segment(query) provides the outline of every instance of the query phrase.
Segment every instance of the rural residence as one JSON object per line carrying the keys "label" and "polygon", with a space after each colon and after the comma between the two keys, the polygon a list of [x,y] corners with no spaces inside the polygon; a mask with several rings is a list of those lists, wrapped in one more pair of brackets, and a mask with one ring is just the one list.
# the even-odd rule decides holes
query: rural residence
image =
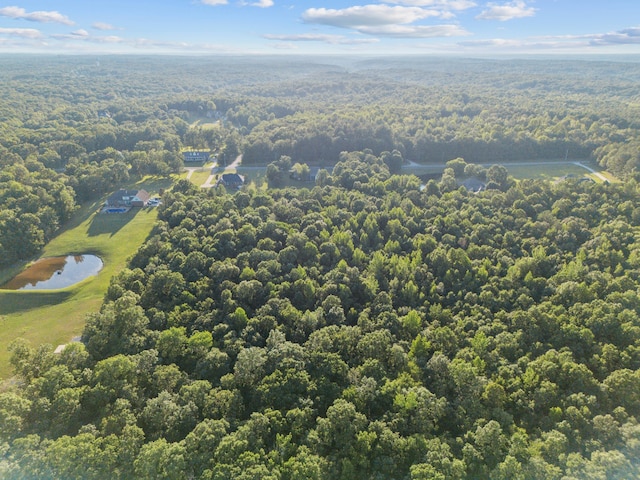
{"label": "rural residence", "polygon": [[210,151],[183,151],[183,158],[184,162],[205,162],[209,161],[210,155]]}
{"label": "rural residence", "polygon": [[130,190],[122,189],[109,196],[105,203],[105,206],[110,207],[145,207],[150,198],[150,194],[144,190]]}
{"label": "rural residence", "polygon": [[217,181],[216,185],[223,185],[231,188],[238,187],[238,188],[244,185],[245,178],[243,176],[236,173],[230,173],[226,174],[222,174]]}

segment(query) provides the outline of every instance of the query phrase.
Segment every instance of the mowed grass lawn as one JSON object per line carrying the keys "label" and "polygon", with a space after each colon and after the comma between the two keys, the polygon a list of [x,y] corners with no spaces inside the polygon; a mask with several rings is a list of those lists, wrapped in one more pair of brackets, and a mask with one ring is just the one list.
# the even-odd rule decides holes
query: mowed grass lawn
{"label": "mowed grass lawn", "polygon": [[196,171],[191,175],[190,180],[194,185],[200,186],[204,185],[206,181],[209,177],[211,175],[211,171],[212,170],[209,169],[202,171]]}
{"label": "mowed grass lawn", "polygon": [[[157,210],[153,208],[135,208],[124,214],[100,214],[101,201],[82,207],[61,233],[46,246],[41,256],[46,257],[70,254],[95,254],[102,258],[104,266],[100,273],[73,286],[58,290],[46,291],[14,291],[0,290],[0,378],[5,379],[11,376],[9,344],[16,338],[25,338],[34,346],[46,343],[55,346],[69,342],[73,337],[81,335],[87,314],[98,311],[111,278],[125,267],[128,260],[148,237],[157,218]],[[170,179],[159,182],[147,182],[135,188],[147,188],[150,193],[156,194],[161,183],[165,188],[171,184]],[[17,273],[14,268],[12,272],[6,271],[0,272],[2,282],[9,280],[9,273]]]}
{"label": "mowed grass lawn", "polygon": [[[521,165],[514,164],[517,162],[510,162],[505,166],[509,174],[518,180],[527,179],[541,179],[554,180],[565,176],[570,175],[576,178],[588,177],[597,182],[601,182],[602,180],[584,168],[571,162],[555,161],[544,162],[542,161],[536,165],[531,162],[525,162]],[[444,170],[441,165],[411,165],[409,166],[403,166],[402,173],[418,175],[441,174]],[[606,177],[611,182],[618,181],[615,177],[606,171],[602,171],[600,167],[593,162],[581,161],[582,164],[592,168]]]}
{"label": "mowed grass lawn", "polygon": [[[510,175],[517,179],[544,179],[551,180],[569,175],[577,179],[585,177],[593,178],[597,182],[602,181],[592,174],[586,169],[577,165],[571,164],[555,164],[551,163],[544,165],[515,165],[511,164],[506,167]],[[591,166],[598,172],[601,168]]]}

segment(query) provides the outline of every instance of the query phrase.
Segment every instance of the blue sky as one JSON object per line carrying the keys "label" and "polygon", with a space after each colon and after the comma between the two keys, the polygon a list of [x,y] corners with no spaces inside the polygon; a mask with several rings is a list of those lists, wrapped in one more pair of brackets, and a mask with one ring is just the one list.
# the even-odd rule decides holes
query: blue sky
{"label": "blue sky", "polygon": [[294,3],[289,0],[49,0],[12,1],[0,4],[0,52],[78,53],[201,54],[342,54],[460,54],[464,55],[565,54],[640,53],[640,1],[634,0],[387,0],[305,1]]}

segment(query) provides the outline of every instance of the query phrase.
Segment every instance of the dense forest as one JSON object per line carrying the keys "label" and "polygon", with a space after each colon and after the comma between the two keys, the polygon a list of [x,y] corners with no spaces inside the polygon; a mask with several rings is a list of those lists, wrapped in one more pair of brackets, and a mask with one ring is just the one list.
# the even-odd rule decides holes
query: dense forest
{"label": "dense forest", "polygon": [[202,191],[182,180],[166,196],[154,234],[111,285],[101,310],[90,317],[82,340],[55,356],[49,348],[15,343],[12,362],[22,382],[20,389],[0,395],[5,478],[417,478],[630,478],[638,476],[640,392],[639,258],[640,190],[635,180],[621,186],[568,181],[557,184],[527,181],[476,194],[432,182],[422,191],[417,177],[393,176],[377,157],[360,152],[343,160],[379,172],[358,180],[351,189],[332,185],[310,189],[262,191],[253,188],[233,195],[216,190]]}
{"label": "dense forest", "polygon": [[[356,59],[218,58],[70,57],[66,58],[5,56],[0,58],[0,230],[1,266],[32,258],[69,217],[79,203],[96,199],[130,180],[149,174],[163,175],[181,170],[183,148],[209,148],[223,161],[230,161],[243,152],[243,163],[266,165],[287,156],[295,163],[334,166],[342,152],[370,150],[376,155],[395,151],[402,160],[441,164],[458,156],[476,164],[538,159],[597,159],[606,169],[623,179],[635,174],[640,163],[640,99],[637,88],[640,64],[603,58],[596,60],[478,60],[429,58],[389,59]],[[197,119],[220,118],[219,129],[199,127]]]}
{"label": "dense forest", "polygon": [[[93,201],[127,181],[149,174],[166,175],[182,168],[182,148],[209,148],[225,159],[243,153],[243,161],[272,169],[310,163],[322,167],[310,188],[271,188],[250,184],[235,193],[220,187],[205,190],[181,179],[165,194],[152,235],[111,283],[100,310],[88,316],[83,338],[56,354],[51,345],[31,345],[19,339],[11,345],[15,378],[0,391],[0,477],[11,479],[355,479],[619,479],[640,477],[640,208],[637,64],[606,61],[345,60],[309,62],[266,59],[65,58],[2,57],[0,73],[0,249],[3,263],[33,257],[82,202]],[[593,157],[625,181],[609,184],[568,178],[557,182],[512,179],[500,161]],[[444,165],[443,178],[422,183],[417,177],[395,173],[404,160]],[[468,175],[485,179],[487,188],[475,194],[460,184]],[[219,117],[219,128],[200,128],[195,120]]]}

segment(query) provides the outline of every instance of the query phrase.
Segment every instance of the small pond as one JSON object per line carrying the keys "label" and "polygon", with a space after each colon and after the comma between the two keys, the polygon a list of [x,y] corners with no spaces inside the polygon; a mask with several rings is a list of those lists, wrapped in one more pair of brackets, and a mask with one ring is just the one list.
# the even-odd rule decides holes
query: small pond
{"label": "small pond", "polygon": [[41,290],[58,289],[70,286],[79,282],[90,276],[96,275],[103,267],[102,259],[94,255],[85,254],[43,258],[33,263],[26,269],[0,288],[11,290]]}

